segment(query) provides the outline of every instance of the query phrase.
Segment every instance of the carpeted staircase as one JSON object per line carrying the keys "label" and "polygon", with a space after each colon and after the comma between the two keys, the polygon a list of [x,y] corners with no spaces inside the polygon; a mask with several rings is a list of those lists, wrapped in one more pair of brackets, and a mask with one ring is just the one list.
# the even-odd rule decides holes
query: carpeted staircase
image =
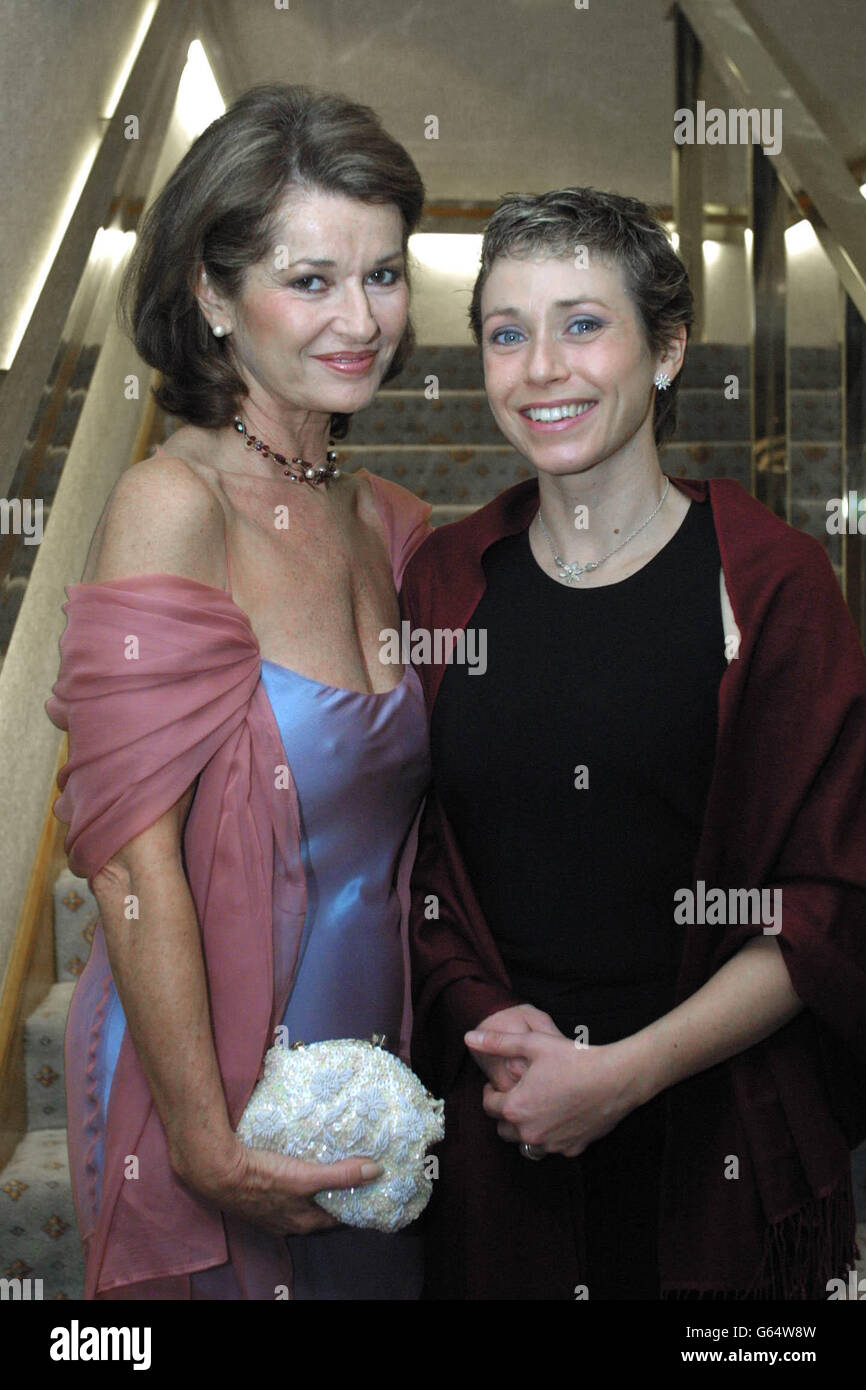
{"label": "carpeted staircase", "polygon": [[[100,349],[98,344],[83,345],[74,352],[65,341],[61,341],[26,441],[22,449],[8,493],[9,498],[28,497],[42,500],[42,528],[47,527],[51,509],[69,449],[89,387]],[[27,543],[25,537],[3,538],[14,547],[0,586],[0,669],[4,660],[39,546]],[[56,393],[55,386],[60,370],[66,378],[66,387]]]}
{"label": "carpeted staircase", "polygon": [[0,1277],[42,1279],[45,1299],[80,1299],[83,1295],[83,1266],[69,1175],[66,1146],[63,1042],[66,1018],[75,982],[86,962],[99,910],[85,879],[78,878],[67,868],[60,873],[54,887],[55,984],[25,1024],[25,1049],[28,1131],[0,1176]]}
{"label": "carpeted staircase", "polygon": [[[63,1034],[71,992],[88,956],[98,908],[84,881],[64,870],[54,889],[56,983],[26,1024],[28,1132],[0,1176],[0,1277],[42,1278],[46,1299],[81,1298],[83,1273],[66,1157]],[[339,447],[347,468],[363,467],[406,486],[434,504],[434,525],[458,519],[531,473],[525,461],[501,439],[484,397],[478,354],[470,348],[420,347],[396,387],[382,391],[372,406],[354,418],[349,438]],[[748,358],[746,348],[695,344],[690,350],[680,395],[678,442],[665,449],[661,464],[672,476],[731,477],[748,486],[750,472]],[[790,356],[791,514],[794,524],[822,539],[833,562],[839,566],[838,539],[825,534],[826,498],[842,495],[839,353],[829,349],[794,349]],[[865,1145],[853,1159],[862,1251],[866,1258],[866,1151]],[[17,609],[27,574],[17,574],[6,600]],[[724,381],[732,373],[740,378],[739,400],[725,400]],[[68,444],[68,421],[64,418],[62,445]],[[166,420],[163,438],[174,426]],[[3,604],[0,596],[0,638]],[[865,1257],[859,1274],[866,1275]]]}

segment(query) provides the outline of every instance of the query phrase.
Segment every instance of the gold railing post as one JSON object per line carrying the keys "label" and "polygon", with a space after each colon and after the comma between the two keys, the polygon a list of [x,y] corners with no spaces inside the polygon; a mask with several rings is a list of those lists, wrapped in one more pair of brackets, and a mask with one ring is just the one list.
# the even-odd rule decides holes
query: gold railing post
{"label": "gold railing post", "polygon": [[750,147],[750,221],[752,229],[751,273],[751,393],[752,491],[757,498],[784,520],[790,520],[787,398],[786,301],[786,261],[785,238],[787,198],[766,155],[759,146]]}
{"label": "gold railing post", "polygon": [[[694,303],[694,320],[691,336],[694,342],[704,341],[704,273],[703,250],[704,215],[704,146],[698,143],[674,144],[673,148],[673,168],[672,172],[674,220],[678,236],[678,253],[687,267]],[[677,110],[695,110],[700,95],[702,68],[702,47],[694,31],[679,6],[675,6],[673,12],[675,31],[675,101]]]}

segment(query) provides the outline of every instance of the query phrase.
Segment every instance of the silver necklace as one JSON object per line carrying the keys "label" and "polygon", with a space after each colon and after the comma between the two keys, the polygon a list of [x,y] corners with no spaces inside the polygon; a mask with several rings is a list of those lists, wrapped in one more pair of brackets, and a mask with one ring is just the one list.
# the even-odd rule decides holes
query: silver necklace
{"label": "silver necklace", "polygon": [[662,507],[670,487],[670,479],[666,478],[665,486],[658,504],[645,520],[623,541],[597,560],[581,565],[576,562],[568,564],[555,551],[553,543],[541,516],[540,509],[537,514],[539,526],[549,546],[555,563],[562,579],[571,584],[578,583],[584,573],[594,570],[605,561],[620,550],[646,527]]}

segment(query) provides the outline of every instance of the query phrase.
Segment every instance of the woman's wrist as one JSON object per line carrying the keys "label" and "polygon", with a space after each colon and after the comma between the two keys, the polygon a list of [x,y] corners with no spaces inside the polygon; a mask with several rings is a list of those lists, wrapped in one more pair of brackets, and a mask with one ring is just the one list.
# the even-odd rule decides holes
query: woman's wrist
{"label": "woman's wrist", "polygon": [[204,1193],[222,1188],[238,1169],[242,1146],[237,1136],[226,1123],[218,1129],[196,1130],[186,1128],[169,1134],[169,1155],[173,1171],[182,1181]]}
{"label": "woman's wrist", "polygon": [[619,1052],[626,1080],[626,1095],[632,1109],[648,1103],[668,1087],[671,1083],[663,1064],[663,1053],[651,1025],[610,1045]]}

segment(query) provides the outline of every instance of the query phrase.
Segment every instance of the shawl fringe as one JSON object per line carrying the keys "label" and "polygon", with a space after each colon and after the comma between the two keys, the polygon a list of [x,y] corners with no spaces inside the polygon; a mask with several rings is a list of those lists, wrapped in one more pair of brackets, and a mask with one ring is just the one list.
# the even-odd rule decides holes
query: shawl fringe
{"label": "shawl fringe", "polygon": [[664,1288],[661,1293],[662,1300],[702,1299],[772,1301],[826,1301],[829,1280],[846,1276],[861,1255],[852,1233],[856,1224],[853,1192],[850,1177],[847,1173],[830,1192],[766,1227],[761,1262],[751,1288],[737,1290],[710,1288]]}

